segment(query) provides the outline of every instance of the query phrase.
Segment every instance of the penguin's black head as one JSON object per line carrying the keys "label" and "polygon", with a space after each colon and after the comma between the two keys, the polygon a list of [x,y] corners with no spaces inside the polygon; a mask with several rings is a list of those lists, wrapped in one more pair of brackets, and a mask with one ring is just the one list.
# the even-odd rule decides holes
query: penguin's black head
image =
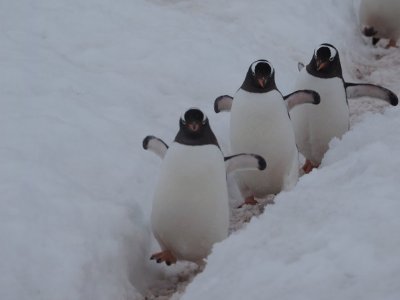
{"label": "penguin's black head", "polygon": [[203,132],[205,127],[207,127],[208,123],[208,119],[204,113],[200,110],[196,108],[192,108],[188,110],[181,116],[180,121],[180,129],[184,131],[188,136],[195,137],[201,136]]}
{"label": "penguin's black head", "polygon": [[274,70],[273,69],[269,62],[265,61],[257,61],[251,65],[251,69],[254,81],[254,84],[258,87],[262,89],[266,87],[267,83],[273,75]]}
{"label": "penguin's black head", "polygon": [[180,128],[176,137],[175,142],[186,145],[193,145],[191,146],[212,144],[219,147],[216,137],[212,131],[207,117],[200,109],[196,108],[189,108],[181,117],[179,123]]}
{"label": "penguin's black head", "polygon": [[327,43],[323,43],[314,50],[314,54],[308,66],[307,65],[307,70],[313,75],[324,78],[338,77],[342,77],[342,73],[339,56],[337,49],[332,45]]}
{"label": "penguin's black head", "polygon": [[316,63],[316,67],[317,71],[324,72],[324,71],[329,69],[329,67],[335,59],[337,55],[337,50],[333,47],[326,44],[324,44],[317,47],[314,51],[314,58]]}
{"label": "penguin's black head", "polygon": [[257,60],[251,64],[247,73],[244,81],[241,87],[241,89],[245,90],[249,92],[259,93],[263,93],[268,92],[276,88],[274,76],[275,75],[273,66],[266,60]]}

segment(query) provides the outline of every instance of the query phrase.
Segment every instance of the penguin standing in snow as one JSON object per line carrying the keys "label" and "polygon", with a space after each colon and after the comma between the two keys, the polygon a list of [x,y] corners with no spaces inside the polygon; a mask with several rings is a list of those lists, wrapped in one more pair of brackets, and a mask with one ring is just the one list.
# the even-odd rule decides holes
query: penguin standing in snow
{"label": "penguin standing in snow", "polygon": [[259,154],[268,160],[268,169],[261,171],[247,170],[239,171],[235,174],[237,183],[242,195],[245,199],[244,204],[257,204],[256,198],[263,198],[270,194],[276,194],[285,189],[289,189],[294,186],[298,179],[299,171],[298,151],[295,142],[294,131],[288,113],[295,106],[306,103],[319,104],[319,96],[316,92],[309,90],[297,91],[284,97],[277,88],[275,82],[275,72],[273,66],[266,60],[257,60],[251,64],[242,85],[233,97],[227,96],[220,96],[215,100],[214,108],[217,113],[221,111],[230,111],[230,131],[231,151],[236,152],[247,152]]}
{"label": "penguin standing in snow", "polygon": [[350,116],[348,102],[347,98],[354,98],[366,96],[379,98],[388,102],[392,105],[398,105],[398,99],[396,95],[388,89],[373,84],[351,83],[343,81],[342,71],[338,51],[332,44],[323,43],[316,48],[309,64],[304,68],[304,64],[299,64],[300,73],[297,81],[295,87],[303,89],[312,89],[318,92],[321,98],[321,102],[318,106],[308,105],[304,105],[297,107],[290,111],[290,116],[292,120],[296,138],[296,142],[300,152],[305,156],[306,160],[303,169],[305,173],[309,173],[314,167],[318,167],[325,153],[328,149],[328,145],[332,138],[336,137],[340,139],[342,135],[349,130],[350,122]]}
{"label": "penguin standing in snow", "polygon": [[400,1],[396,0],[362,0],[360,4],[359,14],[361,29],[363,34],[368,37],[372,37],[372,42],[374,45],[378,42],[380,38],[385,38],[389,39],[389,43],[387,47],[396,47],[396,42],[400,36]]}
{"label": "penguin standing in snow", "polygon": [[186,111],[179,121],[180,129],[174,141],[170,147],[160,139],[153,136],[146,137],[143,142],[144,149],[150,150],[164,159],[155,192],[151,216],[152,229],[162,251],[154,254],[150,257],[160,263],[164,262],[169,265],[179,260],[186,260],[199,263],[210,253],[213,244],[226,238],[228,234],[229,216],[228,194],[226,179],[226,173],[242,168],[262,170],[266,168],[266,162],[261,156],[250,154],[240,154],[224,158],[208,120],[201,110],[193,108]]}

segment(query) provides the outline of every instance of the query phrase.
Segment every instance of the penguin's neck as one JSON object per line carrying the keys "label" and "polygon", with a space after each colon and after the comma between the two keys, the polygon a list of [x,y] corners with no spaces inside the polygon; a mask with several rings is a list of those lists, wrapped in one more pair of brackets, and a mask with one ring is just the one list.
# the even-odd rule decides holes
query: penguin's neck
{"label": "penguin's neck", "polygon": [[211,130],[205,130],[200,136],[196,137],[191,137],[181,129],[180,129],[177,135],[176,136],[174,141],[180,144],[193,146],[204,145],[216,145],[219,149],[219,145],[217,140],[214,134]]}

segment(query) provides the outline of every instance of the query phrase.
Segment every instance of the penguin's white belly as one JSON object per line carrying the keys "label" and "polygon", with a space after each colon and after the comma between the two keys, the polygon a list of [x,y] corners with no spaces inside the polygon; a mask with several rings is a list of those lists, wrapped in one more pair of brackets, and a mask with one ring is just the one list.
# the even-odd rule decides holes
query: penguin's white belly
{"label": "penguin's white belly", "polygon": [[305,68],[300,72],[295,89],[309,89],[314,90],[320,94],[321,100],[319,105],[306,104],[295,107],[291,110],[290,114],[294,129],[297,145],[301,153],[315,164],[319,164],[328,148],[328,145],[332,138],[336,137],[341,138],[344,133],[348,131],[349,127],[349,109],[346,100],[346,96],[343,82],[341,78],[331,78],[327,79],[315,77],[309,74]]}
{"label": "penguin's white belly", "polygon": [[254,196],[260,198],[264,197],[269,194],[274,194],[278,193],[283,189],[292,187],[297,181],[298,177],[298,156],[293,129],[287,112],[287,108],[281,95],[278,91],[274,90],[267,93],[251,93],[241,90],[236,93],[232,104],[230,126],[231,147],[232,153],[254,153],[263,156],[267,162],[267,168],[262,171],[238,171],[236,175],[240,189],[246,188],[251,191]]}
{"label": "penguin's white belly", "polygon": [[168,150],[164,159],[155,193],[151,217],[153,233],[163,249],[171,251],[177,258],[192,261],[198,261],[206,257],[210,252],[213,244],[222,240],[228,236],[229,217],[228,194],[227,190],[225,166],[223,156],[219,148],[214,145],[192,146],[182,145],[174,142]]}
{"label": "penguin's white belly", "polygon": [[361,26],[372,26],[378,32],[376,36],[383,38],[388,38],[396,40],[400,37],[400,1],[396,0],[363,0],[360,5],[360,20]]}

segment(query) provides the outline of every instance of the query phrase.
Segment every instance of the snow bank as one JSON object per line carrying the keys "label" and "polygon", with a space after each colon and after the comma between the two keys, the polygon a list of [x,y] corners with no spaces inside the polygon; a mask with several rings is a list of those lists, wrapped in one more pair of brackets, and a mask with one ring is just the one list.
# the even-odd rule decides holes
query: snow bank
{"label": "snow bank", "polygon": [[250,223],[246,229],[233,235],[224,242],[217,245],[209,257],[207,267],[188,288],[182,299],[263,299],[267,298],[286,299],[397,299],[400,294],[400,262],[398,255],[400,248],[400,237],[397,233],[400,223],[398,216],[400,205],[398,190],[398,170],[400,166],[400,109],[388,109],[384,115],[369,115],[344,136],[341,142],[333,141],[321,168],[302,178],[294,190],[276,196],[275,205],[268,208],[264,214]]}
{"label": "snow bank", "polygon": [[[106,1],[48,1],[34,2],[30,1],[4,2],[0,3],[0,37],[2,46],[0,52],[0,135],[1,139],[0,154],[0,298],[9,300],[26,299],[139,299],[146,289],[154,272],[147,264],[151,243],[151,235],[148,223],[148,204],[141,189],[144,179],[137,175],[143,167],[141,141],[143,135],[141,113],[134,113],[141,107],[139,102],[131,101],[138,86],[131,84],[136,75],[125,74],[135,70],[118,51],[126,34],[121,28],[127,25],[106,9],[110,6],[111,11],[118,9]],[[130,1],[121,1],[127,14],[135,8]]]}

